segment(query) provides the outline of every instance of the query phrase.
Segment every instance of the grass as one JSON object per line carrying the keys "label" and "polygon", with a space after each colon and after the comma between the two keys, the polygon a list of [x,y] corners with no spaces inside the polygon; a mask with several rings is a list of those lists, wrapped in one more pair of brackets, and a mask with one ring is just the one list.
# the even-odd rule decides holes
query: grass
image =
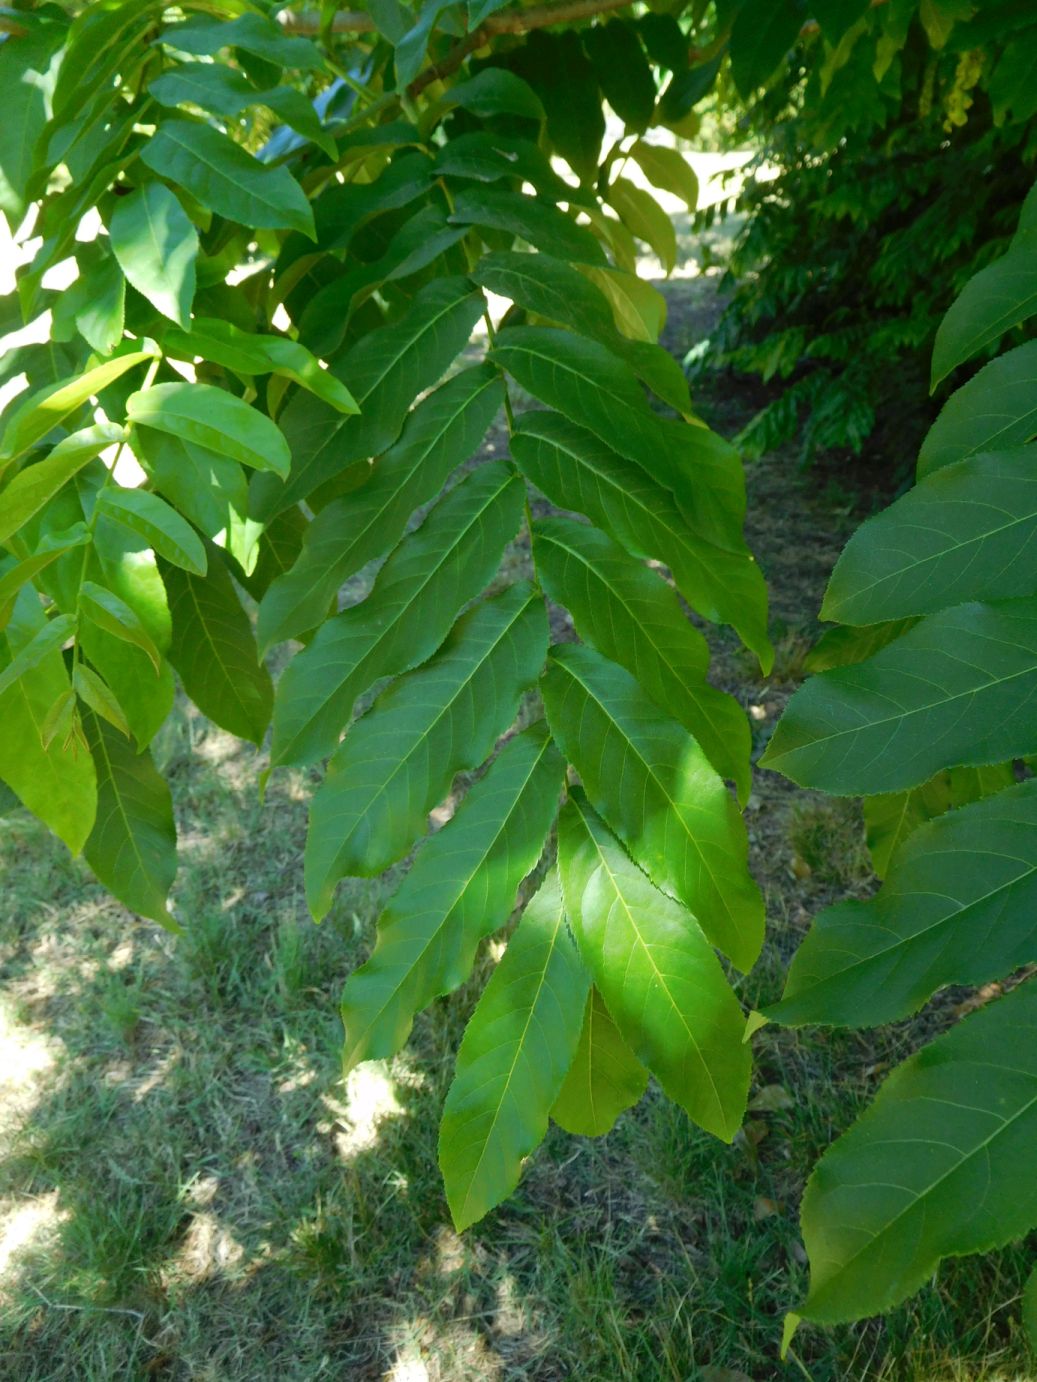
{"label": "grass", "polygon": [[[382,884],[355,884],[319,929],[305,917],[295,864],[305,822],[301,780],[273,781],[264,807],[254,799],[250,750],[180,711],[166,762],[180,809],[185,862],[177,896],[189,930],[179,941],[122,913],[33,822],[11,817],[0,832],[5,1127],[0,1189],[0,1375],[27,1382],[157,1377],[242,1382],[258,1379],[674,1379],[784,1376],[776,1354],[782,1315],[806,1284],[795,1211],[809,1165],[858,1109],[905,1044],[904,1030],[875,1035],[763,1031],[758,1040],[756,1091],[745,1132],[728,1148],[700,1133],[654,1088],[605,1140],[569,1139],[553,1128],[512,1201],[460,1240],[450,1227],[435,1164],[437,1119],[455,1048],[478,987],[476,982],[420,1019],[409,1047],[391,1066],[367,1065],[338,1083],[336,995],[348,970],[366,950]],[[1027,1255],[1012,1251],[949,1266],[931,1289],[884,1322],[800,1335],[788,1374],[828,1382],[849,1378],[1018,1379],[1030,1376],[1015,1317]],[[847,854],[853,821],[825,807],[800,807],[786,819],[787,858]],[[814,866],[804,881],[782,865],[769,878],[771,912],[790,934],[796,927],[788,899],[846,885]],[[781,984],[777,945],[743,990],[746,1002],[765,1001]]]}

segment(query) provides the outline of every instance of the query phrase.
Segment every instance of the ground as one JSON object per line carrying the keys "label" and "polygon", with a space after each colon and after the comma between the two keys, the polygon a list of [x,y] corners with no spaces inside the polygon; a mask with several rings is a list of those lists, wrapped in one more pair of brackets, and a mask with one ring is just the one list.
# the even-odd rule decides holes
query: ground
{"label": "ground", "polygon": [[[795,1214],[809,1167],[920,1036],[952,1021],[966,994],[952,994],[927,1018],[878,1034],[763,1031],[756,1039],[756,1073],[748,1123],[730,1148],[697,1131],[655,1088],[600,1141],[549,1133],[514,1198],[461,1239],[451,1230],[435,1163],[437,1117],[462,1029],[478,990],[475,982],[422,1016],[406,1052],[390,1066],[371,1064],[339,1083],[337,998],[346,974],[367,953],[384,884],[352,884],[320,929],[308,919],[300,881],[307,781],[300,773],[275,775],[262,803],[254,785],[263,757],[181,707],[157,748],[175,791],[184,860],[175,899],[188,931],[181,941],[126,915],[44,831],[20,816],[0,824],[0,1376],[20,1382],[154,1378],[215,1382],[555,1380],[738,1382],[785,1377],[973,1382],[1033,1378],[1016,1318],[1028,1254],[1021,1248],[944,1267],[934,1285],[888,1319],[830,1331],[802,1330],[787,1366],[777,1360],[782,1314],[800,1298],[807,1278]],[[771,585],[778,663],[767,682],[727,637],[714,634],[715,680],[746,704],[760,750],[802,669],[827,573],[848,530],[877,497],[777,454],[749,470],[749,538]],[[760,772],[748,807],[753,869],[767,896],[769,946],[740,993],[751,1007],[778,995],[782,968],[813,912],[833,899],[872,888],[856,805],[826,801]],[[716,312],[715,280],[697,277],[670,285],[667,343],[679,354],[708,333]],[[696,401],[712,424],[730,436],[756,406],[746,386],[724,378],[699,382]]]}

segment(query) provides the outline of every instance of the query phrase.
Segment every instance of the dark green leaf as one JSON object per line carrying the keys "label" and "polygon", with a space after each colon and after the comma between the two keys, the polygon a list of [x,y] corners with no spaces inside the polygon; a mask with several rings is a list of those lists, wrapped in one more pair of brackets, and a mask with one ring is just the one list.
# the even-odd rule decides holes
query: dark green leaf
{"label": "dark green leaf", "polygon": [[636,30],[629,22],[619,19],[612,19],[584,30],[582,35],[584,48],[591,60],[598,83],[609,105],[630,131],[644,132],[650,124],[655,105],[656,86]]}
{"label": "dark green leaf", "polygon": [[210,557],[205,577],[196,576],[166,563],[162,567],[172,618],[172,640],[168,658],[181,678],[186,692],[204,714],[228,731],[254,743],[260,743],[271,718],[273,689],[269,674],[260,661],[251,624],[235,590],[230,576],[220,561]]}
{"label": "dark green leaf", "polygon": [[1022,231],[1013,242],[1009,252],[970,279],[939,325],[933,347],[931,382],[934,387],[960,364],[974,356],[1009,330],[1037,313],[1037,233]]}
{"label": "dark green leaf", "polygon": [[226,47],[238,48],[276,65],[304,71],[319,71],[324,65],[319,50],[311,41],[303,37],[286,35],[275,21],[254,12],[246,12],[231,20],[217,21],[207,16],[195,18],[190,24],[176,24],[163,31],[162,42],[182,52],[198,56],[214,56]]}
{"label": "dark green leaf", "polygon": [[823,673],[807,682],[791,699],[761,762],[802,784],[845,796],[890,791],[917,786],[945,767],[995,763],[1037,752],[1037,728],[1029,703],[1037,693],[1037,608],[1032,598],[993,605],[969,604],[926,617],[896,641],[862,663]]}
{"label": "dark green leaf", "polygon": [[154,385],[130,396],[126,405],[128,418],[135,424],[172,435],[259,470],[271,470],[282,476],[287,475],[291,459],[288,444],[282,432],[272,420],[225,390],[199,383],[177,382]]}
{"label": "dark green leaf", "polygon": [[508,191],[479,187],[462,191],[457,197],[454,211],[450,218],[453,223],[475,225],[508,232],[544,252],[562,259],[602,265],[606,262],[600,243],[590,230],[578,224],[549,201]]}
{"label": "dark green leaf", "polygon": [[918,477],[922,478],[938,469],[982,452],[1004,450],[1029,441],[1037,434],[1037,341],[1032,341],[1000,356],[982,369],[950,397],[925,438],[918,459]]}
{"label": "dark green leaf", "polygon": [[795,41],[801,27],[808,17],[805,6],[798,0],[744,0],[735,20],[731,36],[731,67],[736,87],[741,95],[747,98],[770,77]]}
{"label": "dark green leaf", "polygon": [[97,816],[83,854],[100,881],[130,910],[170,927],[171,923],[167,900],[176,872],[176,835],[170,791],[147,752],[135,753],[128,740],[91,713],[84,722],[97,775]]}

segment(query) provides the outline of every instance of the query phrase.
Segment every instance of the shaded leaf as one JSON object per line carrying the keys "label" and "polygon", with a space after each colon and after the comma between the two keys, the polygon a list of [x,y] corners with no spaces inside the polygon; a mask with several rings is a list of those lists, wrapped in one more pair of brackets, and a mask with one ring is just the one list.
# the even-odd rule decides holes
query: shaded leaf
{"label": "shaded leaf", "polygon": [[172,563],[197,575],[204,575],[206,568],[206,555],[204,546],[197,534],[179,513],[156,495],[140,489],[125,489],[118,486],[107,486],[99,495],[97,504],[101,512],[145,540],[156,553]]}
{"label": "shaded leaf", "polygon": [[160,182],[149,182],[118,201],[109,223],[111,248],[127,280],[162,314],[183,326],[188,324],[196,286],[196,267],[199,245],[197,232],[174,194]]}
{"label": "shaded leaf", "polygon": [[917,473],[921,479],[936,470],[982,452],[1004,450],[1029,441],[1037,434],[1037,341],[1031,341],[1001,355],[983,368],[950,397],[924,439],[918,458]]}
{"label": "shaded leaf", "polygon": [[292,456],[284,435],[272,420],[225,390],[207,384],[176,382],[155,385],[131,395],[126,404],[129,421],[204,447],[259,470],[271,470],[282,476],[286,476]]}
{"label": "shaded leaf", "polygon": [[551,1111],[551,1117],[568,1133],[599,1137],[611,1130],[620,1114],[638,1102],[647,1086],[648,1073],[624,1041],[597,988],[593,988],[587,1000],[579,1042],[572,1065]]}

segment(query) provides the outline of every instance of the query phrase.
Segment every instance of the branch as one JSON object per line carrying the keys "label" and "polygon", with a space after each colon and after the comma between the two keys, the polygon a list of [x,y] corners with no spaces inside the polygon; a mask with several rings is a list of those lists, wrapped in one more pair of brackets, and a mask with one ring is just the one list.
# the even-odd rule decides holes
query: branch
{"label": "branch", "polygon": [[[558,0],[554,3],[536,6],[523,10],[511,10],[492,15],[475,31],[462,41],[468,45],[479,34],[483,41],[498,34],[521,34],[552,25],[572,22],[628,6],[633,0]],[[282,11],[278,18],[283,29],[290,34],[316,35],[322,30],[320,13],[309,11],[295,13]],[[335,15],[331,27],[333,33],[362,33],[376,31],[372,16],[364,12],[342,10]],[[466,51],[482,46],[481,41]]]}

